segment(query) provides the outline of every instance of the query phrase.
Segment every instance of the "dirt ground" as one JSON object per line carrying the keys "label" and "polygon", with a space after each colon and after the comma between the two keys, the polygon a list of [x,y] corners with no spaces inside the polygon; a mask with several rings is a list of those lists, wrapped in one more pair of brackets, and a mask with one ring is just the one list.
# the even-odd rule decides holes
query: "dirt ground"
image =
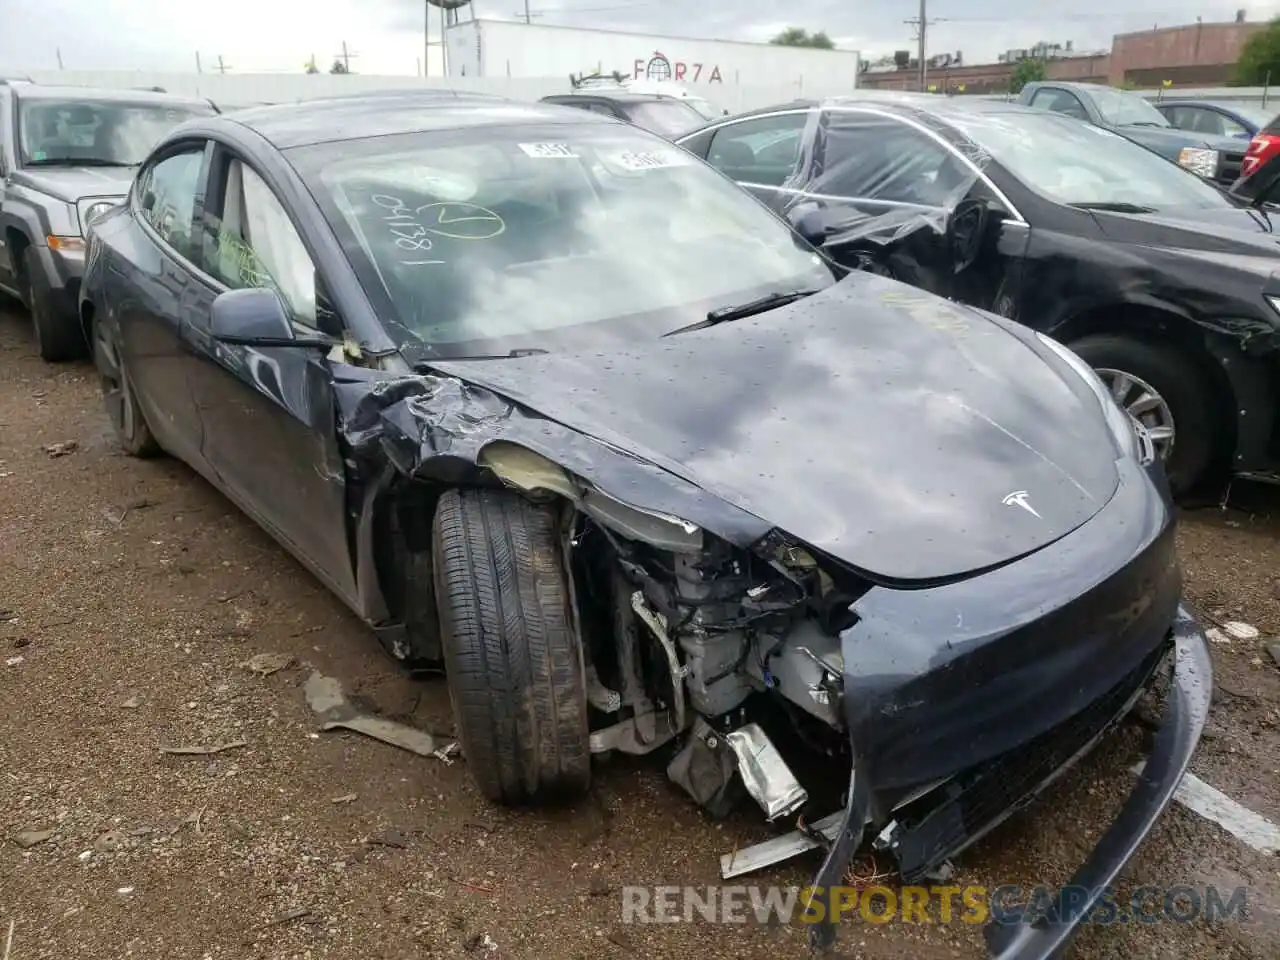
{"label": "dirt ground", "polygon": [[[406,958],[427,956],[517,958],[745,958],[807,955],[801,926],[622,923],[622,886],[715,884],[719,855],[766,837],[765,827],[750,810],[725,824],[708,824],[654,764],[616,759],[600,766],[591,798],[568,811],[514,812],[488,806],[469,782],[465,764],[419,757],[350,732],[318,732],[302,688],[312,669],[336,678],[363,703],[440,735],[452,733],[444,681],[412,682],[381,654],[371,635],[320,584],[193,472],[172,460],[141,462],[123,456],[111,437],[89,365],[47,366],[35,357],[25,319],[16,309],[0,308],[0,747],[0,958],[108,958]],[[1280,497],[1251,495],[1246,509],[1196,511],[1183,521],[1182,550],[1189,599],[1213,618],[1246,620],[1262,629],[1262,640],[1216,645],[1216,704],[1194,767],[1202,779],[1280,823],[1280,674],[1263,646],[1280,631]],[[1072,958],[1266,958],[1280,957],[1280,858],[1262,855],[1175,804],[1127,870],[1126,884],[1246,886],[1248,909],[1243,921],[1111,925],[1084,930]],[[960,859],[956,883],[1032,885],[1065,881],[1107,824],[1128,788],[1142,733],[1125,727],[1046,796]],[[908,960],[983,956],[976,926],[854,923],[842,930],[841,956]],[[804,884],[817,864],[812,856],[748,879],[759,884]],[[294,666],[263,678],[245,667],[252,655],[291,656]],[[237,742],[245,745],[211,756],[169,755],[160,748]],[[45,448],[70,442],[76,448],[56,457]],[[28,847],[29,832],[52,832]]]}

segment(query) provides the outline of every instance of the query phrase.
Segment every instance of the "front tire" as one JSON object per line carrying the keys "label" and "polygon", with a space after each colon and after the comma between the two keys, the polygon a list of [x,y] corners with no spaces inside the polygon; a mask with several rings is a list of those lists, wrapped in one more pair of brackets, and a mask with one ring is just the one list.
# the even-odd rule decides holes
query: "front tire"
{"label": "front tire", "polygon": [[151,431],[133,390],[114,329],[107,321],[99,320],[92,323],[92,337],[95,365],[98,371],[104,400],[116,437],[127,454],[142,459],[153,458],[163,453]]}
{"label": "front tire", "polygon": [[1219,403],[1206,376],[1192,359],[1175,347],[1116,334],[1097,334],[1069,343],[1070,348],[1098,372],[1119,403],[1147,427],[1158,452],[1162,455],[1172,491],[1177,495],[1187,494],[1205,483],[1215,461]]}
{"label": "front tire", "polygon": [[39,355],[46,362],[59,363],[75,359],[83,355],[85,346],[80,326],[73,321],[58,315],[53,306],[52,293],[41,267],[35,248],[29,245],[23,252],[22,269],[22,285],[25,302],[30,314]]}
{"label": "front tire", "polygon": [[587,704],[581,646],[572,622],[568,576],[564,567],[555,510],[505,490],[452,490],[441,496],[433,522],[433,570],[447,680],[462,749],[476,783],[491,801],[512,805],[569,798],[587,790],[590,780]]}

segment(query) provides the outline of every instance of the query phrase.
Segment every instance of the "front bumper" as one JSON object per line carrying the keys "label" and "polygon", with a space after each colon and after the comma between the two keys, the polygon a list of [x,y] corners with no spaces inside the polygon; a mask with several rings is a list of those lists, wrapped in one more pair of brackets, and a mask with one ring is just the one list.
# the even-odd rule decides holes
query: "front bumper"
{"label": "front bumper", "polygon": [[[1062,898],[1033,922],[989,923],[984,931],[993,960],[1055,960],[1137,850],[1171,800],[1193,754],[1206,721],[1212,690],[1212,670],[1206,639],[1200,626],[1181,606],[1173,622],[1174,663],[1167,701],[1153,746],[1135,786],[1119,814],[1069,883],[1073,896]],[[841,831],[813,885],[824,890],[839,884],[861,840],[862,829],[852,827],[860,820],[868,799],[855,778]],[[828,946],[834,938],[834,927],[829,922],[817,925],[813,931],[815,946]],[[1056,770],[1033,794],[1057,777],[1061,770]]]}
{"label": "front bumper", "polygon": [[79,318],[79,292],[85,268],[85,256],[83,251],[65,251],[46,246],[37,246],[36,250],[41,269],[47,282],[52,308],[57,317],[69,320]]}

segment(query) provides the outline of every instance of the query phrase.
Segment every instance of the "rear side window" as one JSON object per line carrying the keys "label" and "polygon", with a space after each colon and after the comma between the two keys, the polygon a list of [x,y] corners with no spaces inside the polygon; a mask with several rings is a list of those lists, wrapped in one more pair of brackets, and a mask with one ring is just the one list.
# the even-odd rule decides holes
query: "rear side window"
{"label": "rear side window", "polygon": [[1280,116],[1277,116],[1264,126],[1260,132],[1270,135],[1280,135]]}
{"label": "rear side window", "polygon": [[196,198],[199,191],[204,150],[203,145],[193,146],[189,149],[166,157],[145,170],[138,182],[137,194],[141,215],[162,239],[179,254],[194,262],[198,262],[193,227]]}

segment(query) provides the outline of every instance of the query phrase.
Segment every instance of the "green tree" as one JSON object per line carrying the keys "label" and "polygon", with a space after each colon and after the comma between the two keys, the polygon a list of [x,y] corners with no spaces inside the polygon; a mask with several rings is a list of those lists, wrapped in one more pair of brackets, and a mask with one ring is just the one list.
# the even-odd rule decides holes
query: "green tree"
{"label": "green tree", "polygon": [[350,72],[343,61],[335,59],[329,71],[332,74],[346,74]]}
{"label": "green tree", "polygon": [[799,27],[787,27],[770,40],[770,44],[798,47],[805,47],[821,49],[834,49],[835,45],[825,31],[820,31],[810,34],[804,29]]}
{"label": "green tree", "polygon": [[1046,80],[1047,70],[1046,62],[1041,59],[1027,59],[1018,62],[1011,77],[1010,84],[1010,93],[1018,94],[1027,83]]}
{"label": "green tree", "polygon": [[1264,29],[1254,33],[1244,42],[1236,67],[1236,79],[1239,84],[1247,86],[1263,85],[1268,82],[1280,82],[1280,18],[1276,18]]}

